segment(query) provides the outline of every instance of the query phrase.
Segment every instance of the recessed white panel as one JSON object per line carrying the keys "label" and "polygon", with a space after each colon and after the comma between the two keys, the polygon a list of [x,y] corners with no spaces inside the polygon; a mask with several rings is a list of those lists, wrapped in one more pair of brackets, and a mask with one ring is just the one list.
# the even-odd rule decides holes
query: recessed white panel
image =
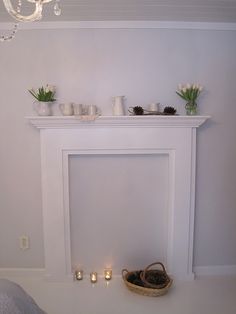
{"label": "recessed white panel", "polygon": [[98,270],[102,269],[106,266],[111,266],[115,273],[119,273],[122,268],[126,267],[130,269],[134,267],[142,268],[149,263],[159,260],[165,263],[167,259],[167,233],[168,223],[167,219],[168,181],[168,156],[163,154],[145,155],[70,155],[69,160],[69,181],[70,203],[71,236],[72,266],[80,265],[85,270],[89,271],[93,269]]}

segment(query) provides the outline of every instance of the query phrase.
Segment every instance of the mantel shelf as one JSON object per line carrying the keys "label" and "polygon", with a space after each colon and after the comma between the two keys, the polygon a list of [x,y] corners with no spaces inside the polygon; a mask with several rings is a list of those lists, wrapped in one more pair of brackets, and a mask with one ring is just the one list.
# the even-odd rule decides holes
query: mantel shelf
{"label": "mantel shelf", "polygon": [[71,129],[93,127],[97,128],[102,127],[113,127],[117,128],[128,127],[135,127],[146,128],[150,127],[154,128],[165,127],[175,127],[196,128],[203,124],[211,116],[157,116],[159,115],[154,116],[150,115],[151,116],[99,116],[96,120],[92,121],[82,121],[79,117],[73,116],[48,116],[44,117],[40,116],[28,116],[26,117],[32,125],[39,129]]}

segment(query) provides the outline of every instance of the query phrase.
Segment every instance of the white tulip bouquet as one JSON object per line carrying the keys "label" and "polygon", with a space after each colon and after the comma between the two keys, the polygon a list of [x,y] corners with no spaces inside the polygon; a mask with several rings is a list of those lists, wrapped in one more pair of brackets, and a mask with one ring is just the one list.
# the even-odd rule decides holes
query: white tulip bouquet
{"label": "white tulip bouquet", "polygon": [[203,88],[201,85],[197,84],[180,84],[178,85],[178,89],[176,92],[180,97],[190,103],[196,103],[196,100],[200,94]]}
{"label": "white tulip bouquet", "polygon": [[47,84],[46,87],[41,87],[36,90],[32,88],[33,89],[28,90],[32,96],[36,99],[41,102],[52,102],[56,100],[54,97],[55,95],[55,87]]}
{"label": "white tulip bouquet", "polygon": [[191,84],[187,83],[189,84],[180,84],[178,85],[178,89],[176,92],[181,98],[187,101],[187,103],[185,106],[187,116],[188,115],[196,115],[197,113],[197,105],[196,101],[201,92],[203,88],[201,85],[197,84]]}

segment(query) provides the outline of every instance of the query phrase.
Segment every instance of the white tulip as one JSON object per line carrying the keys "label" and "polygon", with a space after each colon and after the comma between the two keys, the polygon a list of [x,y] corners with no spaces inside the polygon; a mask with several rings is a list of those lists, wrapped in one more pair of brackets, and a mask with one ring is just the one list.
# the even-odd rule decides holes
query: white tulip
{"label": "white tulip", "polygon": [[178,90],[181,91],[183,87],[183,85],[182,84],[178,84]]}
{"label": "white tulip", "polygon": [[191,88],[191,84],[189,83],[187,83],[186,86],[187,89],[190,89]]}
{"label": "white tulip", "polygon": [[55,87],[51,85],[49,85],[47,83],[46,90],[45,88],[46,92],[50,92],[48,91],[52,92],[55,92]]}
{"label": "white tulip", "polygon": [[55,86],[51,85],[50,86],[50,90],[54,92],[56,88]]}

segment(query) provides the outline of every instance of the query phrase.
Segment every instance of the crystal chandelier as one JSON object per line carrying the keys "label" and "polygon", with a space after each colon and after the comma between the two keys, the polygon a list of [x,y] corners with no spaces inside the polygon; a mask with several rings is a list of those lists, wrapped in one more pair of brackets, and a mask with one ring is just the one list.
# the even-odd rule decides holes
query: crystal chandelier
{"label": "crystal chandelier", "polygon": [[4,5],[7,11],[17,22],[17,23],[15,23],[13,28],[8,36],[0,36],[0,41],[8,41],[14,38],[15,35],[18,29],[18,21],[19,22],[31,22],[40,20],[42,17],[43,5],[50,2],[54,1],[55,2],[54,7],[54,14],[58,16],[61,14],[60,1],[61,0],[26,0],[29,2],[35,5],[35,7],[34,12],[28,15],[22,15],[21,12],[22,1],[18,0],[17,3],[16,9],[14,9],[13,4],[12,6],[11,0],[3,0]]}

